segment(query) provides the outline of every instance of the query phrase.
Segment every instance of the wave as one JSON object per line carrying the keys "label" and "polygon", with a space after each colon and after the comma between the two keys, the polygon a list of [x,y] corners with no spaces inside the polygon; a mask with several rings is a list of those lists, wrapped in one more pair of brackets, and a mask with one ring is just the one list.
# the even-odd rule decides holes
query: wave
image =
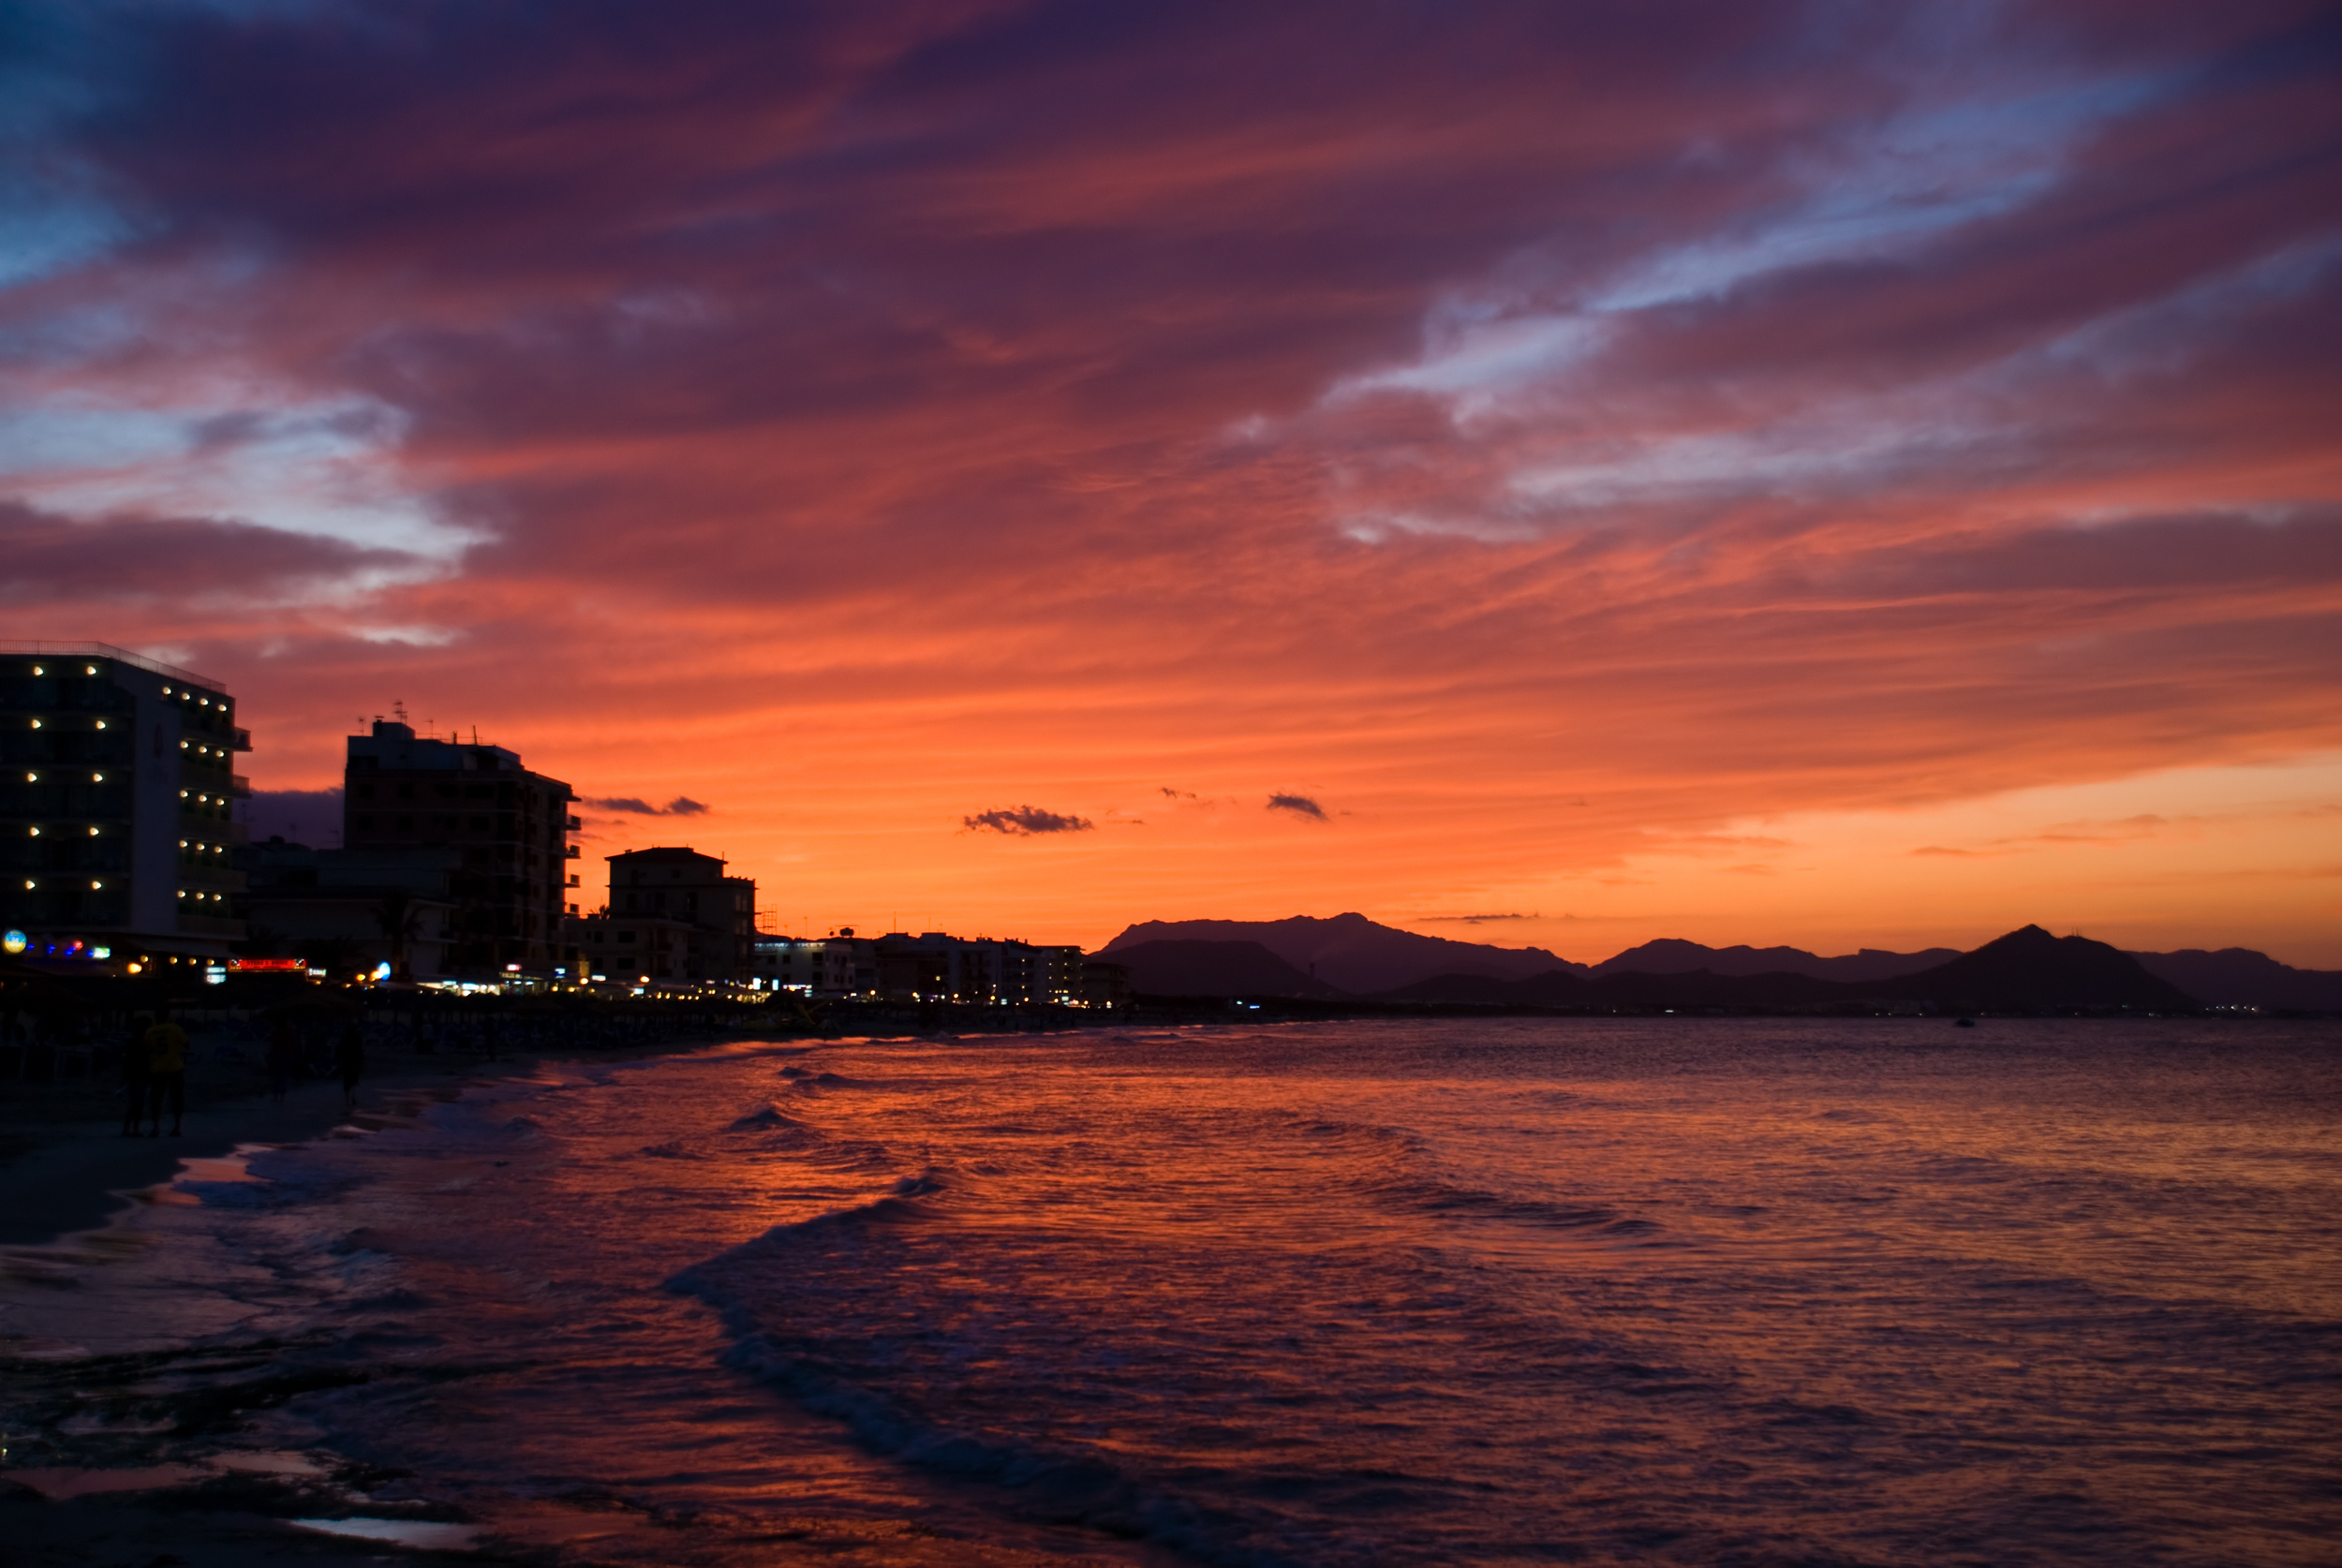
{"label": "wave", "polygon": [[732,1132],[791,1132],[813,1134],[817,1131],[781,1111],[778,1107],[769,1103],[761,1110],[740,1117],[730,1123],[726,1130]]}
{"label": "wave", "polygon": [[[1235,1568],[1286,1568],[1306,1560],[1259,1545],[1257,1524],[1133,1474],[1115,1461],[1077,1446],[955,1423],[868,1386],[872,1372],[822,1339],[836,1322],[837,1303],[823,1298],[819,1280],[865,1277],[878,1265],[862,1250],[909,1228],[931,1228],[980,1195],[963,1173],[950,1167],[929,1167],[869,1202],[782,1226],[672,1277],[664,1287],[717,1307],[735,1342],[722,1362],[785,1393],[804,1409],[842,1422],[865,1449],[917,1469],[1010,1490],[1019,1515],[1152,1543],[1199,1561]],[[802,1333],[785,1320],[802,1317]]]}
{"label": "wave", "polygon": [[1495,1220],[1555,1230],[1624,1236],[1647,1235],[1665,1229],[1657,1221],[1631,1217],[1623,1209],[1608,1204],[1573,1204],[1498,1192],[1450,1183],[1419,1169],[1429,1161],[1430,1148],[1425,1137],[1406,1128],[1377,1123],[1331,1120],[1295,1115],[1285,1118],[1285,1126],[1311,1138],[1355,1149],[1382,1167],[1360,1172],[1356,1190],[1367,1200],[1391,1211],[1417,1215]]}

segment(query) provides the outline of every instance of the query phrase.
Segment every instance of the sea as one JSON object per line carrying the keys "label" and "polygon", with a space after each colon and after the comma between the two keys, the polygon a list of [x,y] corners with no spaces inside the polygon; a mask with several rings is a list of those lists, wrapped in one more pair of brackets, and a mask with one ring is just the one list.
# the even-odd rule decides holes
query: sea
{"label": "sea", "polygon": [[131,1421],[139,1390],[212,1397],[239,1413],[163,1457],[188,1472],[319,1476],[315,1529],[593,1563],[1707,1564],[2335,1564],[2342,1549],[2342,1028],[2275,1021],[1655,1018],[1384,1021],[720,1044],[653,1058],[544,1064],[419,1099],[310,1144],[198,1162],[106,1229],[0,1269],[0,1352],[25,1365],[136,1368],[105,1420]]}

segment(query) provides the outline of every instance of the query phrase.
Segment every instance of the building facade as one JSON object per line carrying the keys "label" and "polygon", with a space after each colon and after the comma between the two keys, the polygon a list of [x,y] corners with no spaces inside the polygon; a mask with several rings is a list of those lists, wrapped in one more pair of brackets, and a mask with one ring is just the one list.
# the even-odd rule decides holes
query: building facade
{"label": "building facade", "polygon": [[753,988],[767,991],[789,991],[827,998],[856,995],[877,990],[875,943],[844,933],[816,939],[759,934],[754,939]]}
{"label": "building facade", "polygon": [[486,981],[515,973],[554,978],[571,967],[563,925],[574,908],[576,848],[567,837],[582,825],[568,810],[574,794],[569,784],[527,770],[514,752],[494,746],[418,736],[408,723],[377,719],[366,735],[348,737],[345,779],[345,850],[393,853],[427,849],[453,851],[460,858],[448,893],[456,910],[447,962],[452,976]]}
{"label": "building facade", "polygon": [[243,936],[242,879],[232,856],[245,836],[235,806],[249,791],[234,771],[235,754],[251,749],[249,734],[236,725],[234,701],[220,683],[101,643],[0,643],[0,921],[34,958],[88,961],[102,948],[112,964],[222,959]]}
{"label": "building facade", "polygon": [[620,935],[630,922],[675,921],[687,928],[682,974],[676,978],[693,984],[747,986],[755,976],[754,880],[725,876],[726,861],[685,847],[654,847],[609,856],[610,888],[605,918],[612,930],[611,951],[623,944]]}
{"label": "building facade", "polygon": [[372,972],[388,964],[393,979],[428,983],[455,977],[452,958],[461,913],[452,889],[463,873],[461,852],[452,849],[318,850],[274,838],[245,851],[246,939],[243,950],[247,956],[300,956],[334,977]]}

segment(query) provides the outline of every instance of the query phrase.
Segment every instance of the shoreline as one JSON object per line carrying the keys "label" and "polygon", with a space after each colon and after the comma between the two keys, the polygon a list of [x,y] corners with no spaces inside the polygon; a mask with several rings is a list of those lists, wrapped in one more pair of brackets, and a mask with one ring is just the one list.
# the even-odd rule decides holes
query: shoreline
{"label": "shoreline", "polygon": [[532,1050],[495,1058],[428,1055],[404,1048],[369,1047],[369,1070],[359,1088],[357,1112],[346,1113],[338,1079],[314,1078],[293,1086],[280,1105],[262,1088],[215,1096],[191,1083],[182,1136],[121,1135],[119,1110],[105,1116],[87,1115],[100,1101],[96,1089],[82,1088],[0,1108],[0,1248],[41,1248],[103,1226],[142,1193],[171,1181],[185,1161],[225,1158],[244,1145],[296,1145],[327,1135],[337,1126],[404,1117],[395,1103],[477,1082],[526,1073],[545,1061],[629,1059],[697,1048],[680,1043],[600,1053]]}

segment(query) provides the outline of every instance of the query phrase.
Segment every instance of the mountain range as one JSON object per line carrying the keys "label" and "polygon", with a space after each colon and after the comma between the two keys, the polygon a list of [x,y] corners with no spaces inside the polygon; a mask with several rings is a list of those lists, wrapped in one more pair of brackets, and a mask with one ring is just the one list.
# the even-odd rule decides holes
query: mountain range
{"label": "mountain range", "polygon": [[1821,1007],[1864,998],[1998,1008],[2128,1006],[2166,1010],[2193,1005],[2342,1012],[2342,972],[2299,969],[2246,949],[2126,954],[2106,944],[2025,927],[1967,954],[1946,947],[1902,954],[1874,948],[1830,957],[1789,947],[1714,947],[1673,939],[1647,942],[1593,965],[1572,963],[1540,948],[1510,949],[1426,936],[1349,914],[1266,922],[1140,922],[1119,934],[1098,955],[1130,966],[1135,991],[1157,996],[1241,996],[1534,1006]]}

